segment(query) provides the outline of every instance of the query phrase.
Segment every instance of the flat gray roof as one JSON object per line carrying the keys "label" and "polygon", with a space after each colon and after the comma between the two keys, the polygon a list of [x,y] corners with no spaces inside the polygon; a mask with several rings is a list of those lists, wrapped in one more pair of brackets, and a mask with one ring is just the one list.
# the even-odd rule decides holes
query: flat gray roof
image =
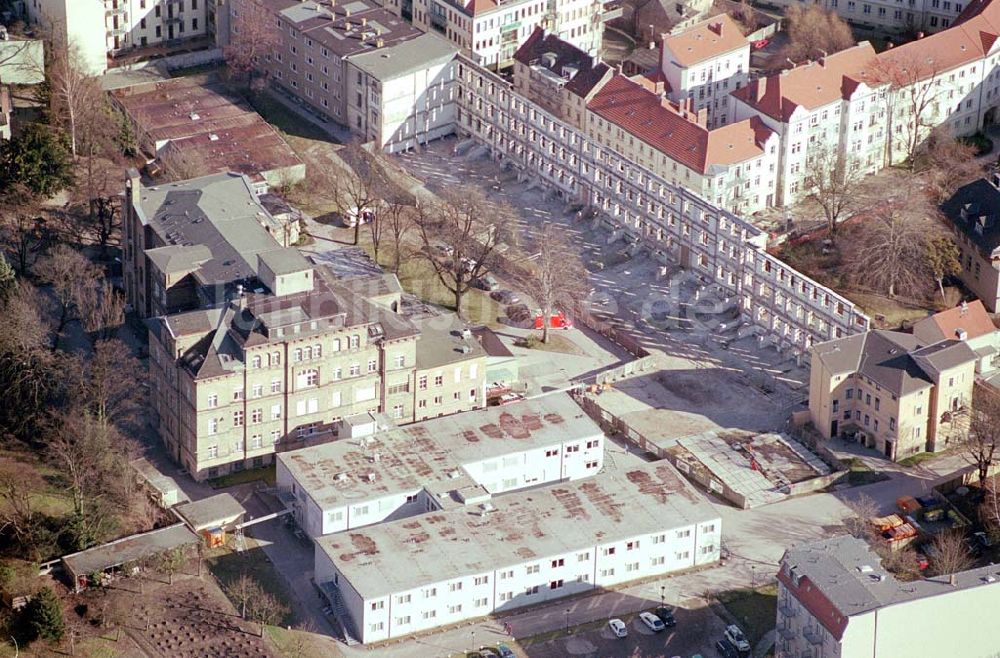
{"label": "flat gray roof", "polygon": [[176,508],[177,513],[195,530],[218,527],[224,524],[229,523],[238,518],[246,512],[245,508],[229,493],[222,493],[182,505]]}
{"label": "flat gray roof", "polygon": [[463,334],[468,328],[454,313],[446,313],[436,316],[410,320],[416,325],[420,332],[416,350],[416,367],[421,370],[443,367],[456,362],[486,356],[486,350],[469,329],[468,338]]}
{"label": "flat gray roof", "polygon": [[996,582],[1000,584],[1000,566],[992,565],[955,573],[953,585],[949,574],[908,582],[899,581],[881,566],[881,559],[865,541],[849,535],[842,536],[806,544],[786,552],[782,560],[784,572],[779,576],[786,579],[804,575],[844,616],[862,614],[882,607]]}
{"label": "flat gray roof", "polygon": [[123,538],[112,542],[63,557],[63,564],[75,575],[87,575],[98,572],[130,562],[146,558],[174,549],[198,543],[200,539],[181,522],[171,526]]}
{"label": "flat gray roof", "polygon": [[463,464],[567,441],[582,440],[603,435],[602,431],[567,394],[560,393],[508,405],[450,415],[379,432],[363,439],[346,439],[299,450],[276,454],[277,458],[320,507],[325,508],[361,502],[368,499],[423,488],[438,489],[437,483],[453,484],[455,489],[465,486]]}
{"label": "flat gray roof", "polygon": [[632,537],[718,519],[716,510],[688,485],[669,462],[661,461],[619,471],[609,466],[596,477],[498,496],[490,501],[495,510],[483,515],[465,508],[436,512],[320,537],[315,543],[364,599],[371,599],[462,576],[485,572]]}
{"label": "flat gray roof", "polygon": [[351,56],[352,63],[377,79],[384,82],[434,64],[449,61],[457,54],[458,49],[447,41],[431,33],[426,33],[410,40],[399,43],[390,47]]}

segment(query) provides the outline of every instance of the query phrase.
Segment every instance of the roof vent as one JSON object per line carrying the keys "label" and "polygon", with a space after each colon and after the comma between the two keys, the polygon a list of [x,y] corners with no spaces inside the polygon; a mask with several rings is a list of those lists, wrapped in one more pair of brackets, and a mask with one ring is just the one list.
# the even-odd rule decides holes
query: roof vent
{"label": "roof vent", "polygon": [[376,477],[375,473],[368,473],[366,477],[366,480],[370,483],[374,483],[376,479]]}
{"label": "roof vent", "polygon": [[213,142],[218,141],[219,139],[218,135],[214,133],[210,133],[209,136],[209,140]]}
{"label": "roof vent", "polygon": [[195,112],[190,112],[189,117],[192,121],[196,121],[200,119],[200,115],[199,115]]}
{"label": "roof vent", "polygon": [[857,568],[860,573],[869,573],[873,572],[873,568],[869,565],[862,565]]}
{"label": "roof vent", "polygon": [[334,480],[338,482],[343,482],[347,480],[347,474],[343,472],[338,473],[334,475]]}

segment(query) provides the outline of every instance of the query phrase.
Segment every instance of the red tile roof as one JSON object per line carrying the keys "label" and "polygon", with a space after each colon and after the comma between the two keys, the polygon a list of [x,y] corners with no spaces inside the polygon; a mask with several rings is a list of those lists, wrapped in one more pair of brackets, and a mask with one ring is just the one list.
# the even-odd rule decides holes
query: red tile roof
{"label": "red tile roof", "polygon": [[868,42],[863,42],[854,47],[765,78],[753,80],[744,87],[733,92],[734,96],[763,113],[781,121],[787,121],[798,107],[814,109],[848,96],[858,86],[854,76],[875,58],[875,51]]}
{"label": "red tile roof", "polygon": [[704,174],[711,165],[728,165],[738,163],[763,154],[763,144],[773,133],[756,117],[711,131],[687,118],[688,114],[669,101],[646,89],[642,85],[619,74],[614,76],[594,97],[588,105],[588,109],[694,171]]}
{"label": "red tile roof", "polygon": [[[514,54],[514,60],[526,66],[541,65],[562,77],[566,67],[571,67],[576,71],[565,85],[566,90],[580,97],[586,97],[604,78],[611,69],[584,51],[561,39],[556,34],[548,33],[541,27],[536,27],[528,38]],[[555,60],[551,66],[547,66],[542,60],[543,56],[549,53],[555,55]]]}
{"label": "red tile roof", "polygon": [[470,0],[465,6],[466,11],[470,13],[472,16],[476,16],[480,14],[485,13],[494,9],[498,6],[494,0]]}
{"label": "red tile roof", "polygon": [[685,68],[750,45],[737,24],[725,13],[695,24],[679,33],[665,38],[662,45],[669,53],[673,60]]}
{"label": "red tile roof", "polygon": [[981,300],[976,300],[966,304],[964,311],[961,305],[935,314],[920,321],[914,325],[914,334],[925,341],[934,338],[941,340],[957,339],[959,329],[965,332],[967,339],[972,339],[993,333],[996,329]]}

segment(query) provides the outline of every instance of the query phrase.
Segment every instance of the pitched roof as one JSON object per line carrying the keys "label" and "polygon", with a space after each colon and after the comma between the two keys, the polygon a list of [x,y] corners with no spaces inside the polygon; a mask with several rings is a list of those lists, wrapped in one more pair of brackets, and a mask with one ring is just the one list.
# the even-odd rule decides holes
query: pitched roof
{"label": "pitched roof", "polygon": [[600,89],[588,105],[588,109],[633,135],[690,169],[705,174],[712,165],[727,165],[739,163],[762,154],[764,141],[773,133],[756,117],[722,127],[711,131],[687,118],[677,106],[622,75],[618,74]]}
{"label": "pitched roof", "polygon": [[565,85],[566,90],[580,97],[586,97],[601,80],[611,71],[610,67],[553,33],[547,33],[542,27],[535,27],[532,33],[514,54],[514,60],[525,66],[541,66],[568,80]]}
{"label": "pitched roof", "polygon": [[962,187],[942,205],[941,209],[945,216],[973,242],[982,254],[989,256],[1000,246],[1000,190],[985,179],[980,179]]}
{"label": "pitched roof", "polygon": [[964,343],[953,340],[942,340],[927,344],[914,335],[894,331],[875,330],[862,334],[858,334],[820,344],[814,347],[814,352],[833,374],[860,373],[896,395],[903,396],[932,385],[939,372],[976,360],[975,353]]}
{"label": "pitched roof", "polygon": [[720,14],[695,24],[679,33],[666,37],[663,42],[664,49],[668,51],[673,60],[683,67],[689,67],[749,45],[737,24],[726,14]]}
{"label": "pitched roof", "polygon": [[960,331],[964,333],[968,339],[974,339],[978,337],[994,333],[996,329],[982,302],[978,299],[935,314],[921,320],[913,325],[913,334],[923,341],[930,342],[957,338]]}
{"label": "pitched roof", "polygon": [[856,46],[765,78],[759,78],[750,82],[745,86],[733,92],[734,96],[763,113],[781,121],[787,121],[798,107],[813,109],[832,103],[851,94],[857,86],[857,81],[853,77],[874,59],[876,53],[869,42],[861,42]]}

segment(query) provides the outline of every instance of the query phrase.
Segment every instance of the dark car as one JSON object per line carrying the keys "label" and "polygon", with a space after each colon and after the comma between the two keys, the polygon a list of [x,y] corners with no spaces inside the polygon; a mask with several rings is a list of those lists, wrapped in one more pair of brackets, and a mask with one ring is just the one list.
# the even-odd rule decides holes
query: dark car
{"label": "dark car", "polygon": [[513,652],[506,644],[501,643],[497,645],[497,649],[501,657],[502,658],[515,658],[515,654]]}
{"label": "dark car", "polygon": [[668,607],[662,606],[655,609],[654,613],[663,623],[667,627],[672,627],[676,625],[676,621],[673,610]]}
{"label": "dark car", "polygon": [[502,304],[507,305],[517,304],[520,300],[519,296],[511,290],[496,290],[490,293],[490,297],[494,300]]}
{"label": "dark car", "polygon": [[716,648],[720,656],[724,658],[740,658],[741,654],[733,644],[727,639],[717,641]]}

